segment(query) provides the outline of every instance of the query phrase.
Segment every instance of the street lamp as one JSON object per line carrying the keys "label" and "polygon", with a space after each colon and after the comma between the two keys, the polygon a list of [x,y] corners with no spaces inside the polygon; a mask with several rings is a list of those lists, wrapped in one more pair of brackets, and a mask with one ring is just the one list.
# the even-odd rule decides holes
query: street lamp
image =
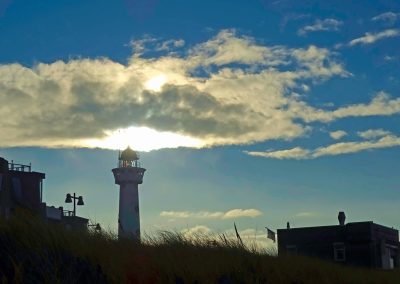
{"label": "street lamp", "polygon": [[[73,197],[69,192],[66,196],[65,203],[74,203],[73,216],[76,216],[76,205],[80,206],[84,205],[83,198],[82,196],[76,197],[76,195],[77,194],[73,193]],[[78,200],[77,204],[76,201],[76,200]]]}

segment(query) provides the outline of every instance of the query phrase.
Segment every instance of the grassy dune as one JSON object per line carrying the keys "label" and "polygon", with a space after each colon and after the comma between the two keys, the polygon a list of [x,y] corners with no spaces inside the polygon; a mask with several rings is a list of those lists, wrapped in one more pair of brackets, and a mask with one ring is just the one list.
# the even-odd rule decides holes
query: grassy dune
{"label": "grassy dune", "polygon": [[80,232],[72,232],[55,225],[50,225],[32,217],[20,216],[7,221],[0,219],[0,282],[5,283],[293,283],[400,283],[400,271],[381,271],[344,267],[314,259],[297,256],[275,256],[249,248],[244,248],[234,241],[226,241],[218,236],[213,239],[204,237],[188,239],[177,233],[163,232],[140,243],[129,241],[118,241],[112,233]]}

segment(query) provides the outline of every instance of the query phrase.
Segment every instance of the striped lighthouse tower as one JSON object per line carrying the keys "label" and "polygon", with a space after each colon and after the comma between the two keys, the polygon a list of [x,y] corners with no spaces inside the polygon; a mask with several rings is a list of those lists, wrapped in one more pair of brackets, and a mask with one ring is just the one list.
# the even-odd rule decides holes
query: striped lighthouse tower
{"label": "striped lighthouse tower", "polygon": [[140,166],[138,154],[129,147],[119,154],[118,163],[118,167],[113,169],[112,170],[115,180],[115,184],[120,185],[119,204],[118,231],[118,238],[126,238],[140,240],[140,223],[139,204],[138,185],[143,183],[143,175],[146,170]]}

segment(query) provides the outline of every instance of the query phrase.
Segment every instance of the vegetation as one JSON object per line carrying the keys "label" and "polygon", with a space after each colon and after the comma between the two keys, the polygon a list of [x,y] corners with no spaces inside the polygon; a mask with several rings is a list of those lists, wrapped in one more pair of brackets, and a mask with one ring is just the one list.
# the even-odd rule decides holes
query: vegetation
{"label": "vegetation", "polygon": [[323,261],[297,256],[274,256],[267,252],[261,252],[253,247],[249,248],[244,247],[238,242],[226,239],[222,236],[187,238],[178,233],[162,232],[154,237],[146,237],[144,242],[120,241],[111,233],[79,232],[68,231],[59,226],[46,223],[33,217],[23,217],[19,216],[7,220],[0,220],[0,281],[4,283],[227,283],[368,283],[400,283],[400,271],[381,271],[344,267]]}

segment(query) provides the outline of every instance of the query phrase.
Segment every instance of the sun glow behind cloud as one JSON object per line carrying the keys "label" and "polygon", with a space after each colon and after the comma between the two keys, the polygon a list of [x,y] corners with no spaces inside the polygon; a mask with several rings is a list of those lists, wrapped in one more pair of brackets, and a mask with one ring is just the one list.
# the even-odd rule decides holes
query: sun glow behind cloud
{"label": "sun glow behind cloud", "polygon": [[120,129],[113,131],[106,131],[106,137],[102,139],[91,139],[84,142],[91,147],[96,147],[110,149],[123,149],[129,146],[135,150],[144,151],[148,151],[166,148],[188,147],[197,148],[203,147],[205,143],[198,139],[170,132],[161,132],[145,127],[130,127],[125,129]]}
{"label": "sun glow behind cloud", "polygon": [[[295,48],[279,45],[262,45],[254,38],[239,35],[233,30],[223,30],[210,39],[178,52],[165,51],[164,55],[153,57],[144,55],[146,50],[152,50],[153,46],[143,46],[143,40],[132,42],[141,48],[134,52],[125,65],[107,58],[89,59],[59,60],[52,63],[41,63],[29,68],[20,64],[0,64],[0,105],[8,106],[0,109],[1,120],[0,125],[0,147],[31,146],[54,147],[95,147],[119,149],[129,145],[138,150],[185,147],[209,147],[223,145],[246,145],[272,140],[292,140],[303,136],[313,130],[313,123],[326,123],[350,117],[389,116],[400,113],[400,100],[380,91],[371,101],[339,105],[334,109],[316,106],[307,99],[309,89],[318,82],[322,83],[333,77],[351,78],[352,74],[346,71],[336,54],[330,50],[312,45],[305,48]],[[309,154],[301,146],[274,154],[298,157]],[[24,115],[19,114],[24,109]]]}
{"label": "sun glow behind cloud", "polygon": [[164,84],[167,82],[167,79],[165,75],[159,75],[152,78],[147,81],[146,82],[144,86],[148,90],[159,92]]}

